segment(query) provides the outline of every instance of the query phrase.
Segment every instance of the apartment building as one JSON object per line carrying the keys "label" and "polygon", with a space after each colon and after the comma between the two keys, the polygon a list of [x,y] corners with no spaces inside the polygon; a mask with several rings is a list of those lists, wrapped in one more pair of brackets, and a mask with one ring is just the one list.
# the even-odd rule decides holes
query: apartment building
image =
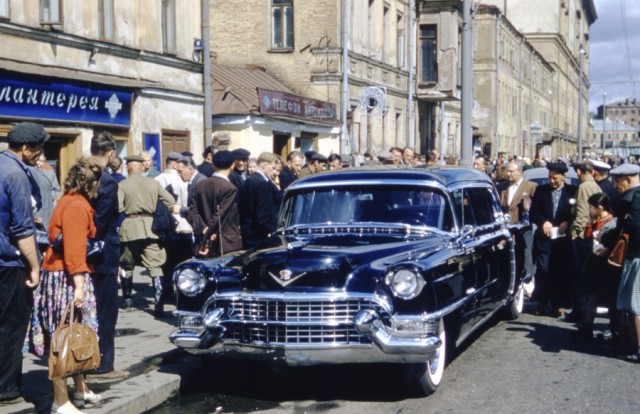
{"label": "apartment building", "polygon": [[[325,122],[303,116],[294,117],[289,114],[264,113],[256,108],[247,108],[243,122],[238,116],[214,112],[213,125],[214,135],[227,135],[230,147],[244,146],[262,150],[267,149],[283,155],[295,149],[319,151],[324,154],[345,152],[356,154],[386,152],[393,146],[414,145],[407,135],[408,109],[408,31],[409,11],[407,2],[400,0],[347,0],[346,7],[347,24],[343,24],[345,4],[340,0],[297,1],[291,0],[246,0],[229,7],[228,1],[210,0],[212,56],[215,64],[227,68],[258,68],[284,85],[292,99],[311,100],[327,108],[335,108],[337,117]],[[345,33],[348,40],[348,65],[343,67],[343,40]],[[229,88],[229,93],[242,90],[241,84]],[[342,122],[347,124],[346,135],[342,135]],[[347,112],[346,121],[342,116],[345,105]],[[245,125],[240,131],[238,126],[242,121]]]}
{"label": "apartment building", "polygon": [[603,119],[603,108],[605,108],[605,117],[613,121],[621,122],[631,128],[640,129],[640,103],[635,99],[627,99],[620,101],[609,103],[605,106],[601,105],[597,108],[598,118]]}
{"label": "apartment building", "polygon": [[15,122],[26,120],[42,123],[52,137],[45,145],[46,156],[56,167],[61,179],[78,157],[89,153],[90,140],[95,131],[109,130],[116,138],[120,157],[147,149],[153,154],[157,169],[162,168],[164,155],[169,151],[191,151],[199,155],[203,148],[203,106],[202,65],[193,40],[201,38],[201,4],[199,0],[139,0],[124,2],[109,0],[0,0],[0,137],[5,136]]}

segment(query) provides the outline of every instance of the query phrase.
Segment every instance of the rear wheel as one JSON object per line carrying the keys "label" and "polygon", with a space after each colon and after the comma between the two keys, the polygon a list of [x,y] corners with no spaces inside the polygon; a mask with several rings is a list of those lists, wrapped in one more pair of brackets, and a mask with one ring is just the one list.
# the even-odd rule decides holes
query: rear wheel
{"label": "rear wheel", "polygon": [[436,352],[434,358],[424,363],[411,366],[408,370],[409,376],[408,380],[411,386],[415,387],[419,393],[424,396],[430,395],[436,391],[442,380],[446,363],[447,352],[447,337],[443,321],[441,319],[439,330],[439,336],[441,343]]}

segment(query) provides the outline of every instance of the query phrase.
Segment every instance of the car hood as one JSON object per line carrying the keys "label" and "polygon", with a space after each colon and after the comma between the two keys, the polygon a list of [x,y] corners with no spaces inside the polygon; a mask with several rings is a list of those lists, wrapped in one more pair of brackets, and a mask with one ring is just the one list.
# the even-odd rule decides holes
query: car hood
{"label": "car hood", "polygon": [[336,235],[305,237],[275,236],[266,241],[259,250],[251,250],[228,265],[242,268],[243,286],[250,290],[308,291],[314,289],[336,291],[341,290],[363,292],[374,292],[383,279],[390,266],[400,262],[422,259],[444,248],[448,241],[446,237],[437,234],[407,237],[348,235]]}

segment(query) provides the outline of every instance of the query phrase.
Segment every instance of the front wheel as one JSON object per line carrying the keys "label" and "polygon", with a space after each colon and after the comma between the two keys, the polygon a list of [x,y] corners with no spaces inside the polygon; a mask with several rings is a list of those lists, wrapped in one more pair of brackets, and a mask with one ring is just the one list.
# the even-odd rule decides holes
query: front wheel
{"label": "front wheel", "polygon": [[434,358],[421,364],[417,364],[408,368],[409,380],[411,386],[415,387],[421,395],[426,396],[433,394],[436,391],[442,380],[446,363],[446,354],[447,346],[446,337],[447,337],[445,329],[444,322],[440,319],[439,336],[441,343],[437,350]]}
{"label": "front wheel", "polygon": [[505,306],[504,313],[506,320],[514,320],[518,318],[521,314],[523,310],[524,304],[524,284],[521,283],[518,289],[513,298],[509,300]]}

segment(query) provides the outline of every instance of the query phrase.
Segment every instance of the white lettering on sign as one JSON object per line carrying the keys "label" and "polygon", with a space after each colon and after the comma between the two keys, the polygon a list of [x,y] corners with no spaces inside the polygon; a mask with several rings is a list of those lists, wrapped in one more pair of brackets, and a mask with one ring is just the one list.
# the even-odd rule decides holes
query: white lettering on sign
{"label": "white lettering on sign", "polygon": [[[12,103],[28,105],[55,106],[62,108],[66,108],[66,114],[77,108],[83,110],[98,111],[100,107],[100,100],[98,96],[78,95],[73,93],[57,92],[46,90],[41,91],[35,88],[15,87],[8,85],[0,88],[0,102]],[[105,103],[105,107],[109,112],[112,118],[122,109],[122,104],[118,99],[116,94],[112,94],[111,98]]]}

